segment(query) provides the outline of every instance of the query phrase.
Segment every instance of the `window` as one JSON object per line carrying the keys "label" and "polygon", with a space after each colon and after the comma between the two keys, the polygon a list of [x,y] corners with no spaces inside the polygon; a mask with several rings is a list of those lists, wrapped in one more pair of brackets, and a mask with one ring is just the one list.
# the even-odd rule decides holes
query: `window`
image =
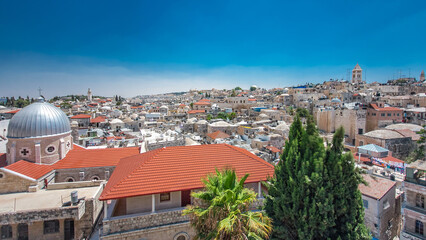
{"label": "window", "polygon": [[170,193],[161,193],[160,196],[160,202],[166,201],[170,201]]}
{"label": "window", "polygon": [[401,114],[397,113],[397,117],[398,116]]}
{"label": "window", "polygon": [[190,239],[189,236],[186,232],[181,232],[177,234],[176,234],[173,239],[174,240],[188,240]]}
{"label": "window", "polygon": [[373,116],[376,116],[376,113],[372,113]]}
{"label": "window", "polygon": [[421,194],[417,194],[416,197],[416,207],[424,208],[424,196]]}
{"label": "window", "polygon": [[20,154],[22,157],[26,157],[30,155],[31,153],[29,149],[27,148],[22,148],[20,152]]}
{"label": "window", "polygon": [[59,220],[52,220],[48,221],[44,221],[44,234],[56,233],[59,232]]}
{"label": "window", "polygon": [[74,182],[75,181],[74,178],[70,177],[66,179],[66,182]]}
{"label": "window", "polygon": [[385,113],[381,113],[381,116],[384,117],[385,115]]}
{"label": "window", "polygon": [[97,181],[101,179],[97,176],[93,176],[91,179],[94,181]]}
{"label": "window", "polygon": [[383,204],[383,209],[385,210],[389,208],[390,206],[389,202],[387,201],[389,200],[385,200]]}
{"label": "window", "polygon": [[390,113],[387,114],[388,117],[393,115]]}
{"label": "window", "polygon": [[418,220],[416,220],[415,228],[415,232],[422,235],[424,234],[424,226],[422,222]]}
{"label": "window", "polygon": [[80,181],[83,181],[84,179],[85,173],[83,172],[79,172]]}
{"label": "window", "polygon": [[10,225],[4,225],[2,226],[1,227],[1,239],[13,238],[12,237],[12,226]]}
{"label": "window", "polygon": [[363,202],[364,208],[368,209],[368,201],[364,199],[363,198]]}
{"label": "window", "polygon": [[0,173],[0,179],[4,177],[3,173]]}
{"label": "window", "polygon": [[55,151],[55,147],[53,146],[49,146],[46,148],[46,152],[49,153],[53,153]]}
{"label": "window", "polygon": [[361,129],[358,129],[358,134],[363,134],[363,129],[359,128]]}

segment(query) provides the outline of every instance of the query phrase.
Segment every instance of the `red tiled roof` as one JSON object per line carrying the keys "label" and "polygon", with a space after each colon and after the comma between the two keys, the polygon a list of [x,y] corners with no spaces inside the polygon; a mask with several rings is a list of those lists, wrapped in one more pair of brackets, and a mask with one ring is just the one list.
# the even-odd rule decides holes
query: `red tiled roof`
{"label": "red tiled roof", "polygon": [[248,99],[248,101],[256,101],[256,99]]}
{"label": "red tiled roof", "polygon": [[80,119],[91,118],[91,115],[84,114],[80,114],[78,115],[72,116],[71,119]]}
{"label": "red tiled roof", "polygon": [[199,100],[199,102],[210,102],[210,100],[208,99],[203,99]]}
{"label": "red tiled roof", "polygon": [[106,121],[106,118],[102,116],[99,116],[95,118],[90,120],[90,123],[101,123]]}
{"label": "red tiled roof", "polygon": [[180,104],[179,107],[185,107],[187,105],[183,104]]}
{"label": "red tiled roof", "polygon": [[204,113],[205,113],[205,110],[190,110],[189,112],[188,110],[188,114]]}
{"label": "red tiled roof", "polygon": [[388,156],[384,158],[380,158],[383,160],[387,162],[394,162],[401,163],[405,163],[405,162],[401,160],[391,156]]}
{"label": "red tiled roof", "polygon": [[358,161],[359,160],[363,162],[371,162],[370,158],[366,157],[362,156],[364,155],[362,153],[360,157],[359,157],[358,153],[354,153],[354,160]]}
{"label": "red tiled roof", "polygon": [[19,161],[5,167],[5,169],[7,169],[16,172],[34,179],[38,179],[42,177],[53,170],[53,168],[49,165],[44,165],[32,163],[24,160]]}
{"label": "red tiled roof", "polygon": [[121,158],[132,156],[138,154],[140,152],[138,147],[129,147],[127,148],[116,148],[94,149],[86,149],[83,151],[80,149],[74,149],[68,152],[65,158],[59,161],[51,166],[55,169],[84,168],[91,167],[95,167],[116,166]]}
{"label": "red tiled roof", "polygon": [[211,145],[185,146],[170,147],[158,149],[134,156],[122,159],[114,171],[104,190],[101,195],[100,200],[105,200],[160,193],[202,188],[203,186],[201,179],[210,173],[214,173],[216,168],[221,169],[228,167],[235,169],[239,178],[248,172],[250,175],[245,182],[248,183],[263,181],[267,180],[267,176],[273,176],[274,172],[274,167],[270,164],[246,150],[226,144],[213,144]]}
{"label": "red tiled roof", "polygon": [[82,146],[75,144],[73,144],[73,150],[85,150],[87,149]]}
{"label": "red tiled roof", "polygon": [[364,179],[368,184],[368,186],[361,184],[358,187],[362,194],[375,199],[379,200],[391,190],[396,184],[395,182],[390,180],[379,177],[373,177],[367,174],[362,175]]}
{"label": "red tiled roof", "polygon": [[8,164],[7,163],[6,153],[0,153],[0,168],[3,167],[4,167]]}
{"label": "red tiled roof", "polygon": [[273,146],[266,146],[267,149],[275,153],[279,153],[281,151],[279,149]]}
{"label": "red tiled roof", "polygon": [[401,111],[402,113],[402,109],[401,109],[394,107],[386,107],[380,108],[375,104],[370,104],[375,110],[380,111]]}
{"label": "red tiled roof", "polygon": [[208,102],[203,102],[199,101],[199,102],[194,103],[194,105],[212,105]]}
{"label": "red tiled roof", "polygon": [[19,108],[18,110],[13,110],[5,113],[10,114],[15,114],[21,110]]}
{"label": "red tiled roof", "polygon": [[213,139],[225,138],[229,138],[231,136],[221,131],[217,131],[209,134],[206,135]]}

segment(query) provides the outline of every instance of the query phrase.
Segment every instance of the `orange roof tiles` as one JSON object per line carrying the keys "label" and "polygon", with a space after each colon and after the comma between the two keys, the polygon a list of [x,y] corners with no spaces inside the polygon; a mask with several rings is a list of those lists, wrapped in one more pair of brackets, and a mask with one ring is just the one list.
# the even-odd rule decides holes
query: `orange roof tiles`
{"label": "orange roof tiles", "polygon": [[208,99],[203,99],[199,100],[199,102],[210,102],[210,100]]}
{"label": "orange roof tiles", "polygon": [[210,102],[200,102],[202,101],[194,103],[194,105],[211,105]]}
{"label": "orange roof tiles", "polygon": [[273,146],[266,146],[267,149],[275,153],[279,153],[281,151],[279,149]]}
{"label": "orange roof tiles", "polygon": [[248,99],[248,101],[256,101],[256,99]]}
{"label": "orange roof tiles", "polygon": [[53,170],[53,168],[49,165],[44,165],[32,163],[24,160],[19,161],[5,167],[5,169],[7,169],[16,172],[34,179],[38,179],[42,177]]}
{"label": "orange roof tiles", "polygon": [[131,157],[125,158],[120,161],[101,195],[100,200],[105,200],[152,194],[202,188],[203,186],[201,179],[210,173],[214,173],[215,169],[222,169],[228,167],[235,169],[239,178],[248,172],[250,175],[246,181],[247,183],[263,181],[267,180],[268,176],[273,176],[274,172],[274,167],[262,159],[243,149],[225,144],[213,144],[211,145],[185,146],[170,147],[158,149]]}
{"label": "orange roof tiles", "polygon": [[189,112],[188,110],[188,114],[204,113],[205,113],[205,110],[190,110]]}
{"label": "orange roof tiles", "polygon": [[102,116],[99,116],[95,118],[90,120],[90,123],[101,123],[106,121],[106,118]]}
{"label": "orange roof tiles", "polygon": [[91,115],[84,114],[80,114],[78,115],[72,116],[71,119],[80,119],[91,118]]}
{"label": "orange roof tiles", "polygon": [[206,135],[213,139],[225,138],[229,138],[231,136],[221,131],[217,131],[209,134]]}
{"label": "orange roof tiles", "polygon": [[5,113],[10,114],[15,114],[21,110],[19,108],[18,110],[13,110]]}
{"label": "orange roof tiles", "polygon": [[75,144],[73,144],[73,150],[85,150],[87,149],[82,146]]}
{"label": "orange roof tiles", "polygon": [[402,109],[401,109],[394,107],[386,107],[380,108],[375,104],[370,104],[375,110],[380,111],[401,111],[402,113]]}
{"label": "orange roof tiles", "polygon": [[362,175],[364,179],[368,184],[368,186],[361,184],[358,187],[362,194],[375,199],[379,200],[391,190],[396,184],[395,182],[390,180],[379,177],[373,177],[367,174]]}
{"label": "orange roof tiles", "polygon": [[74,149],[68,152],[65,158],[59,161],[51,166],[55,169],[83,168],[94,167],[116,166],[120,160],[122,158],[139,154],[140,151],[138,147],[130,147],[126,148],[116,148],[94,149],[87,149],[83,150],[79,149]]}

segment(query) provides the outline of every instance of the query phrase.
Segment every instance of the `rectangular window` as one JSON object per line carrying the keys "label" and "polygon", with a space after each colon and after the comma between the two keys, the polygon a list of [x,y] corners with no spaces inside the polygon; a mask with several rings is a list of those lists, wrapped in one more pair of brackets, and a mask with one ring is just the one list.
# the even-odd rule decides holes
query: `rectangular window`
{"label": "rectangular window", "polygon": [[376,113],[372,113],[373,116],[376,116]]}
{"label": "rectangular window", "polygon": [[170,201],[170,193],[161,193],[160,196],[160,202],[169,201]]}
{"label": "rectangular window", "polygon": [[390,113],[387,114],[388,117],[393,115]]}
{"label": "rectangular window", "polygon": [[381,116],[384,117],[385,115],[385,113],[381,113]]}
{"label": "rectangular window", "polygon": [[1,239],[5,239],[12,238],[12,226],[10,225],[4,225],[2,226],[1,227]]}
{"label": "rectangular window", "polygon": [[44,234],[56,233],[59,232],[59,220],[50,220],[48,221],[44,221]]}
{"label": "rectangular window", "polygon": [[368,209],[368,201],[364,199],[363,198],[363,202],[364,208]]}
{"label": "rectangular window", "polygon": [[363,129],[359,128],[361,129],[358,129],[358,134],[363,134]]}
{"label": "rectangular window", "polygon": [[397,117],[398,116],[401,114],[397,113]]}
{"label": "rectangular window", "polygon": [[383,204],[383,209],[385,210],[389,208],[390,206],[389,202],[387,201],[389,200],[385,200]]}

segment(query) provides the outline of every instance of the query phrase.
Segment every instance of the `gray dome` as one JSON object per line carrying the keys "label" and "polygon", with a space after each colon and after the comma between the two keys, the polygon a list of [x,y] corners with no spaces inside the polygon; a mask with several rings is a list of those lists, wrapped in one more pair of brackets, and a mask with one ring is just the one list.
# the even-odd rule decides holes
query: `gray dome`
{"label": "gray dome", "polygon": [[62,134],[66,133],[71,132],[70,125],[68,118],[63,111],[49,103],[41,101],[32,104],[24,108],[14,115],[10,121],[8,127],[8,131],[7,138],[32,138],[48,136]]}

